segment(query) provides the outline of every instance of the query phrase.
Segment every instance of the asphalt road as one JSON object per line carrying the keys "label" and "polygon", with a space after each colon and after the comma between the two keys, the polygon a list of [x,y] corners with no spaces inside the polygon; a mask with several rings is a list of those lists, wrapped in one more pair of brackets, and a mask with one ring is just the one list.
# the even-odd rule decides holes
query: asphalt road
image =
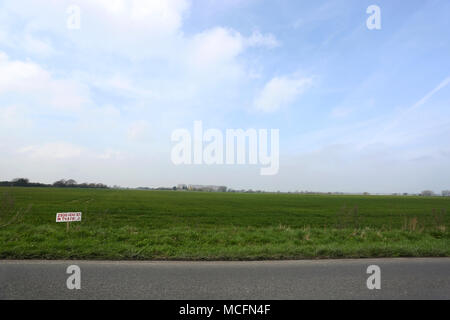
{"label": "asphalt road", "polygon": [[[393,259],[371,259],[296,261],[224,262],[108,262],[86,261],[0,261],[0,299],[432,299],[450,299],[450,258],[395,258]],[[378,265],[381,270],[381,289],[368,290],[366,283],[369,276],[366,272],[369,265]],[[81,289],[68,289],[66,283],[68,276],[66,270],[69,265],[78,265],[81,270]]]}

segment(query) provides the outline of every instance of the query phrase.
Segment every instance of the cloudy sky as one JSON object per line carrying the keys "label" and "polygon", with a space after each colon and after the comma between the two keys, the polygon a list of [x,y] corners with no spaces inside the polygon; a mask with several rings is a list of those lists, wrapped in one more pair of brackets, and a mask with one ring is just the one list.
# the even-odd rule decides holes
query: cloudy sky
{"label": "cloudy sky", "polygon": [[[100,182],[125,186],[171,186],[181,183],[226,185],[233,188],[362,192],[417,192],[428,188],[437,192],[450,187],[450,2],[445,0],[388,1],[384,0],[276,1],[250,0],[34,0],[0,0],[0,181],[27,176],[30,180],[49,183],[62,178],[72,178],[80,182]],[[171,133],[178,128],[193,129],[194,120],[201,120],[205,129],[262,128],[280,130],[280,169],[276,176],[260,176],[260,165],[174,165],[171,160]],[[368,30],[366,7],[374,4],[381,8],[381,30]],[[73,11],[73,4],[80,9],[80,29],[73,29]]]}

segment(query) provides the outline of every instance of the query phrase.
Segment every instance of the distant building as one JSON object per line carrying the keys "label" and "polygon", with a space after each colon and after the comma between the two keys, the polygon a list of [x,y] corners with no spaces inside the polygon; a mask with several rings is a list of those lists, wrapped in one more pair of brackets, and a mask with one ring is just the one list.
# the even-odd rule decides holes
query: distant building
{"label": "distant building", "polygon": [[192,191],[196,191],[215,192],[226,192],[228,187],[224,186],[205,185],[189,185],[187,188],[188,190]]}

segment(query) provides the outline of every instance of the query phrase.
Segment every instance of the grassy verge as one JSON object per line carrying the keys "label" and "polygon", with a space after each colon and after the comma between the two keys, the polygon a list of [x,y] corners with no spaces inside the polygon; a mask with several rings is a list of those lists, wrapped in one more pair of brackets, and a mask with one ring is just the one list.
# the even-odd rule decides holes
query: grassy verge
{"label": "grassy verge", "polygon": [[[437,197],[347,196],[318,195],[204,193],[35,188],[0,188],[0,194],[9,193],[8,199],[15,199],[6,211],[3,198],[3,212],[0,223],[0,259],[61,259],[212,260],[294,259],[311,258],[430,256],[450,256],[449,208],[450,199]],[[83,211],[83,222],[71,224],[70,232],[66,232],[65,223],[55,223],[56,211]],[[23,215],[12,220],[18,210],[23,210]]]}

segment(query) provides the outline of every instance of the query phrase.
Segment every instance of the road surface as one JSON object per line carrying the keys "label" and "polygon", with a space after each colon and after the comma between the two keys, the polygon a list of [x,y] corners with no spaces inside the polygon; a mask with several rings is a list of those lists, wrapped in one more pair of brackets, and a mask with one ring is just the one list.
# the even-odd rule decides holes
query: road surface
{"label": "road surface", "polygon": [[[221,262],[139,262],[75,261],[0,261],[0,299],[235,299],[450,299],[450,258],[394,258],[392,259],[367,259],[295,261]],[[366,282],[369,276],[366,272],[369,265],[379,265],[381,272],[381,289],[368,290]],[[82,289],[68,289],[66,282],[71,275],[66,273],[67,267],[71,265],[79,265],[81,272],[80,281]]]}

